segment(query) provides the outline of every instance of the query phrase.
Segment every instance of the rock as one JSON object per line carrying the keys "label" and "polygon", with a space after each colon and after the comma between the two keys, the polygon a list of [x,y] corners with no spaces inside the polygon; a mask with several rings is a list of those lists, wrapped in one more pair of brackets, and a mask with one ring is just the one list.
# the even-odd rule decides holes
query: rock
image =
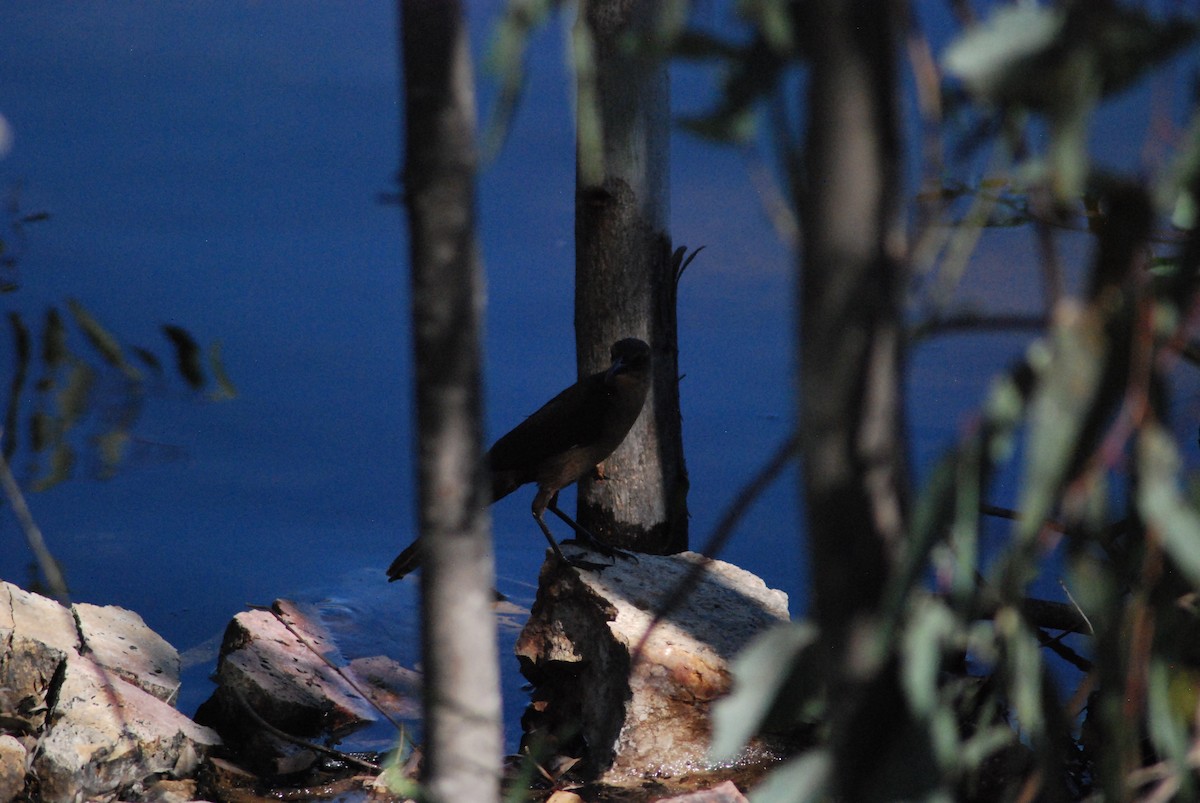
{"label": "rock", "polygon": [[28,753],[24,745],[17,738],[3,733],[0,737],[0,801],[9,801],[16,797],[25,787],[25,778],[27,770]]}
{"label": "rock", "polygon": [[160,780],[147,786],[141,798],[141,803],[188,803],[197,799],[197,784],[196,780]]}
{"label": "rock", "polygon": [[92,660],[116,673],[161,700],[174,705],[180,684],[180,660],[178,652],[160,636],[149,628],[137,613],[112,606],[103,607],[85,603],[79,603],[72,606],[84,646]]}
{"label": "rock", "polygon": [[109,794],[137,788],[160,777],[180,778],[192,775],[204,754],[221,741],[215,732],[198,725],[172,707],[84,657],[68,658],[48,732],[40,741],[34,767],[44,800],[67,800]]}
{"label": "rock", "polygon": [[[21,722],[20,727],[27,733],[39,732],[44,725],[47,711],[47,693],[55,676],[69,656],[78,655],[79,640],[74,618],[69,610],[53,600],[23,590],[9,583],[0,583],[0,669],[0,711],[7,718]],[[6,729],[13,730],[18,724],[13,721]]]}
{"label": "rock", "polygon": [[[586,767],[608,784],[649,776],[668,777],[708,767],[711,703],[731,689],[729,662],[754,635],[788,618],[787,597],[745,570],[689,552],[671,556],[637,555],[637,562],[622,559],[600,572],[580,571],[549,560],[544,567],[530,618],[515,648],[524,674],[535,686],[534,702],[526,716],[526,729],[545,737],[574,730],[582,737]],[[633,655],[655,614],[686,572],[698,562],[707,565],[703,579],[678,609],[652,631],[635,662]]]}
{"label": "rock", "polygon": [[340,738],[376,719],[367,702],[333,666],[341,663],[335,646],[319,620],[300,611],[294,603],[279,599],[270,610],[246,611],[235,616],[225,632],[216,677],[218,688],[197,713],[197,720],[215,728],[228,741],[237,746],[247,766],[260,771],[276,772],[285,767],[295,769],[297,746],[272,732],[272,728],[299,739]]}
{"label": "rock", "polygon": [[[32,770],[40,800],[71,801],[87,798],[113,799],[126,793],[144,797],[147,784],[183,777],[191,773],[208,750],[221,742],[215,733],[190,721],[159,696],[173,697],[178,686],[178,658],[173,648],[150,630],[136,614],[117,608],[78,604],[70,611],[57,602],[0,582],[0,724],[12,735],[1,737],[0,752],[16,754],[8,740],[14,735],[35,744]],[[26,774],[22,766],[20,778],[23,787]]]}
{"label": "rock", "polygon": [[749,803],[747,799],[732,781],[728,780],[710,789],[687,793],[667,798],[656,799],[653,803]]}
{"label": "rock", "polygon": [[395,718],[420,718],[421,674],[385,656],[370,656],[352,660],[342,671],[364,695],[377,707],[386,711]]}

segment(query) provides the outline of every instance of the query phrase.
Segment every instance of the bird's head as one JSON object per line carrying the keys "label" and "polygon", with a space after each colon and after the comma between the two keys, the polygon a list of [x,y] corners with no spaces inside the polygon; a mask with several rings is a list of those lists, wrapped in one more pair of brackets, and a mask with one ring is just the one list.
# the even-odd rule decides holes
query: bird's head
{"label": "bird's head", "polygon": [[648,344],[637,338],[626,338],[615,342],[611,348],[611,365],[605,376],[605,384],[612,384],[615,377],[620,374],[648,372],[651,361],[651,351]]}

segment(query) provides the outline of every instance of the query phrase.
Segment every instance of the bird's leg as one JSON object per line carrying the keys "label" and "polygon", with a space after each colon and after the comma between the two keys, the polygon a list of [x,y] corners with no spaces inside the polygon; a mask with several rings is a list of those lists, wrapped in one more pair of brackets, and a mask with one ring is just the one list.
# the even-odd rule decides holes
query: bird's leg
{"label": "bird's leg", "polygon": [[532,504],[532,512],[535,520],[545,536],[552,550],[557,558],[564,563],[581,569],[597,571],[607,568],[607,564],[601,564],[575,559],[567,558],[560,549],[543,517],[544,511],[549,504],[552,510],[557,508],[551,503],[557,498],[557,492],[549,495],[540,489]]}
{"label": "bird's leg", "polygon": [[571,527],[579,538],[585,542],[593,549],[609,557],[622,557],[631,559],[636,562],[636,557],[630,552],[614,547],[591,533],[576,522],[561,510],[557,505],[558,492],[548,500],[546,507],[557,516]]}

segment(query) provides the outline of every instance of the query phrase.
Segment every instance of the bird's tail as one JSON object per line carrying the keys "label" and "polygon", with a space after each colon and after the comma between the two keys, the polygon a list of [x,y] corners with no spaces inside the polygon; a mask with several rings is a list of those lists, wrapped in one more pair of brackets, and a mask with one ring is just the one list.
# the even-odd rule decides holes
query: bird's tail
{"label": "bird's tail", "polygon": [[492,496],[491,503],[498,501],[514,491],[528,480],[522,477],[518,472],[509,470],[492,470],[491,475]]}
{"label": "bird's tail", "polygon": [[389,582],[401,579],[417,569],[420,564],[421,551],[419,538],[401,552],[393,561],[387,569],[387,574]]}
{"label": "bird's tail", "polygon": [[[387,573],[389,582],[401,579],[419,568],[421,559],[420,540],[418,539],[397,556],[388,568]],[[492,503],[508,495],[523,484],[523,479],[517,472],[509,471],[492,471],[491,475],[492,489]]]}

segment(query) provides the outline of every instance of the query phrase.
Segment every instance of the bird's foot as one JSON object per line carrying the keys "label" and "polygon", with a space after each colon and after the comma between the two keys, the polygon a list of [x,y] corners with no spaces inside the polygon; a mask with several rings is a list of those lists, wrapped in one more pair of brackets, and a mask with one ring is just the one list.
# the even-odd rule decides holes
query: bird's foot
{"label": "bird's foot", "polygon": [[638,562],[636,555],[628,551],[613,546],[586,531],[581,528],[574,538],[566,540],[563,544],[574,544],[587,547],[609,558],[623,558]]}
{"label": "bird's foot", "polygon": [[612,566],[614,564],[609,564],[597,563],[576,558],[568,557],[564,556],[563,559],[566,564],[577,569],[589,571],[599,572]]}

